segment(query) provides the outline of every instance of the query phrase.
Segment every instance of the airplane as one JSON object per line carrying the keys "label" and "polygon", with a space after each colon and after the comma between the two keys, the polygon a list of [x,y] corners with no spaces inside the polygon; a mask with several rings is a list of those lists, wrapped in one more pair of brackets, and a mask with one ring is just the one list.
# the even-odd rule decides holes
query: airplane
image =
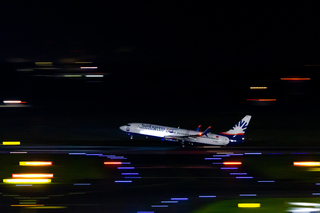
{"label": "airplane", "polygon": [[210,145],[223,146],[241,143],[245,140],[243,137],[252,116],[251,115],[247,115],[244,117],[228,131],[215,134],[209,132],[211,127],[210,125],[204,132],[199,131],[200,126],[195,130],[190,130],[164,126],[152,124],[140,123],[129,123],[125,125],[118,127],[132,137],[129,138],[133,140],[133,135],[136,134],[145,135],[146,137],[150,136],[163,138],[161,139],[174,142],[181,142],[181,147],[185,147],[185,141],[191,145],[195,143]]}

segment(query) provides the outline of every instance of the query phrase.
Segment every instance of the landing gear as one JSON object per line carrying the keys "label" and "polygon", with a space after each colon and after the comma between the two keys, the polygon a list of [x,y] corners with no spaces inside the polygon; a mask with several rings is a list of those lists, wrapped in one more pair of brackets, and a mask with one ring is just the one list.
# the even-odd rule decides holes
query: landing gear
{"label": "landing gear", "polygon": [[181,141],[181,148],[184,148],[185,146],[184,141]]}
{"label": "landing gear", "polygon": [[130,135],[130,139],[133,139],[133,135]]}

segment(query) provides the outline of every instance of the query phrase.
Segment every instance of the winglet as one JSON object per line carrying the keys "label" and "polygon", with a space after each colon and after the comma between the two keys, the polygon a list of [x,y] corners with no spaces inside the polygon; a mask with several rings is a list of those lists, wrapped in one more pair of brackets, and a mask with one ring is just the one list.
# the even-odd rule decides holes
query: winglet
{"label": "winglet", "polygon": [[199,130],[201,126],[202,125],[199,125],[196,130],[196,131],[200,131]]}
{"label": "winglet", "polygon": [[206,135],[207,137],[207,134],[211,128],[211,126],[210,126],[200,135]]}

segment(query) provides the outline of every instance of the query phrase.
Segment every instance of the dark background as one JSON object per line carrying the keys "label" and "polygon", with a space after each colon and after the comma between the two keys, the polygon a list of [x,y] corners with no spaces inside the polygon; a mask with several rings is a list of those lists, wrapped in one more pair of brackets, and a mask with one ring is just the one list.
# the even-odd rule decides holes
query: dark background
{"label": "dark background", "polygon": [[[63,144],[93,141],[97,144],[103,144],[107,141],[121,141],[127,138],[117,127],[129,122],[146,122],[191,129],[195,128],[200,124],[204,126],[213,125],[212,132],[218,132],[228,130],[247,113],[253,115],[246,137],[248,146],[317,146],[318,129],[319,55],[318,4],[301,2],[279,3],[262,2],[256,3],[235,3],[231,1],[222,3],[188,2],[179,1],[169,2],[138,2],[124,1],[112,3],[93,3],[19,2],[1,3],[0,12],[0,100],[24,100],[29,107],[0,107],[1,140],[20,140],[30,144],[39,143]],[[96,79],[80,78],[63,78],[67,74],[80,74],[84,75],[90,72],[104,74],[103,78]],[[308,77],[310,81],[280,81],[284,77]],[[53,70],[36,65],[39,62],[51,61]],[[98,70],[79,71],[79,66],[97,66]],[[246,101],[247,99],[277,99],[273,102]],[[253,86],[265,86],[268,90],[249,90]],[[91,64],[80,65],[74,62],[90,60]]]}

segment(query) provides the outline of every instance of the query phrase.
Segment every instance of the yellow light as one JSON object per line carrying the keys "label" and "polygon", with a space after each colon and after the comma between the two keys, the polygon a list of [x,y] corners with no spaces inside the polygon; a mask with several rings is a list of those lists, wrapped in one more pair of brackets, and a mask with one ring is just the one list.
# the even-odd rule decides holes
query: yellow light
{"label": "yellow light", "polygon": [[238,207],[241,208],[258,208],[262,205],[259,203],[238,203]]}
{"label": "yellow light", "polygon": [[306,171],[320,171],[320,168],[310,168]]}
{"label": "yellow light", "polygon": [[3,179],[3,182],[6,183],[19,184],[26,183],[33,184],[37,184],[50,183],[51,181],[51,179]]}
{"label": "yellow light", "polygon": [[240,165],[243,163],[241,162],[223,162],[224,165]]}
{"label": "yellow light", "polygon": [[308,161],[304,161],[306,162],[300,161],[302,162],[293,162],[293,165],[296,166],[320,166],[320,162]]}
{"label": "yellow light", "polygon": [[41,173],[33,174],[29,173],[31,174],[12,174],[12,177],[15,178],[53,178],[54,175],[52,174],[47,174],[43,173],[43,174]]}
{"label": "yellow light", "polygon": [[19,164],[21,166],[51,166],[52,164],[52,162],[50,161],[20,161]]}
{"label": "yellow light", "polygon": [[20,141],[4,141],[3,140],[2,145],[20,145]]}
{"label": "yellow light", "polygon": [[52,66],[52,62],[35,62],[35,65],[40,66]]}
{"label": "yellow light", "polygon": [[122,162],[104,162],[105,165],[118,165],[122,164]]}
{"label": "yellow light", "polygon": [[41,204],[21,204],[19,205],[10,205],[13,207],[37,207],[40,206],[38,207],[43,206],[45,205]]}

